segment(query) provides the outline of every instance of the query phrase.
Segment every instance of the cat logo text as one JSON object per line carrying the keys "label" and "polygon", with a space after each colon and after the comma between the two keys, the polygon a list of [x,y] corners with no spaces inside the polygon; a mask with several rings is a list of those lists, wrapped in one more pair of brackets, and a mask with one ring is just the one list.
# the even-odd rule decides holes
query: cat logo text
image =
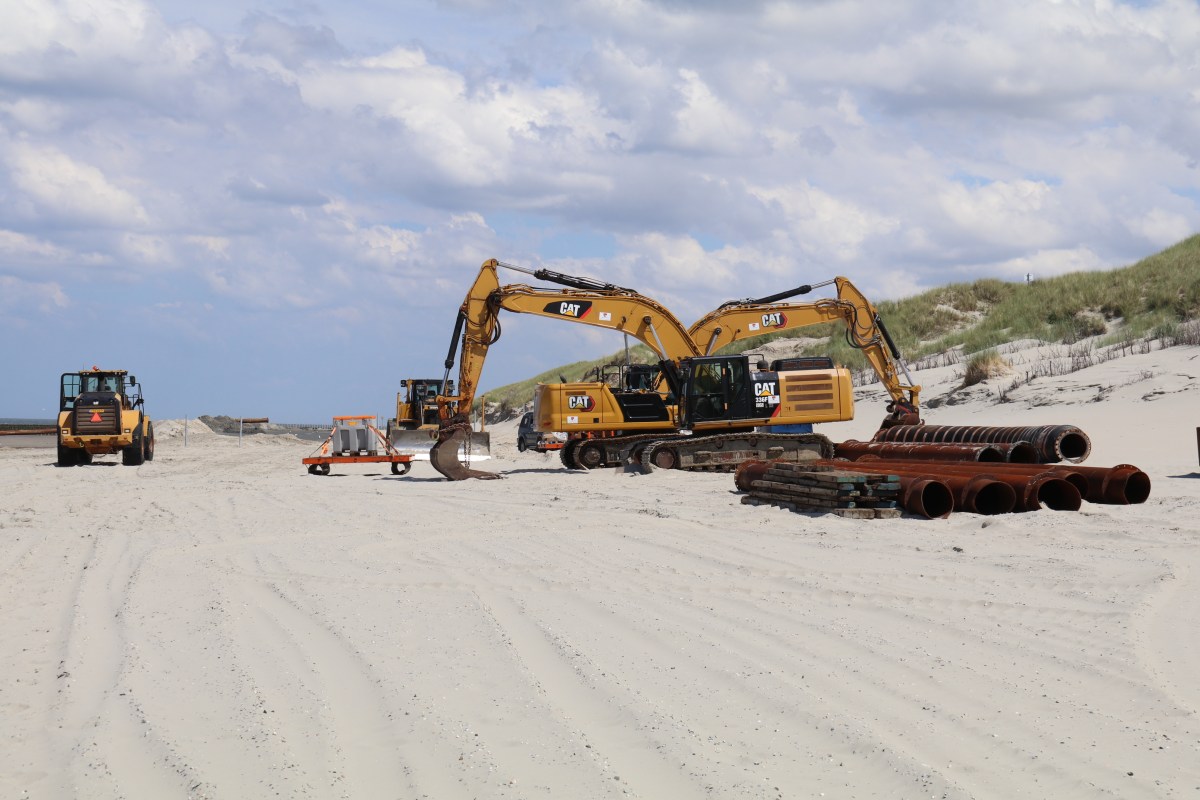
{"label": "cat logo text", "polygon": [[557,301],[548,303],[543,310],[546,313],[577,319],[584,319],[592,308],[592,301]]}
{"label": "cat logo text", "polygon": [[595,406],[595,401],[591,396],[585,395],[570,395],[567,399],[568,408],[572,410],[591,411]]}

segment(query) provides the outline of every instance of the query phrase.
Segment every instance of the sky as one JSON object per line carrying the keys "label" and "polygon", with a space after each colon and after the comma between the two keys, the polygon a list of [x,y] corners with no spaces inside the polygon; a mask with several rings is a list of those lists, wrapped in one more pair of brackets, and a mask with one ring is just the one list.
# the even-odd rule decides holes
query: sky
{"label": "sky", "polygon": [[[279,422],[326,422],[332,415],[391,414],[402,377],[441,376],[458,305],[486,259],[582,275],[633,288],[663,303],[687,325],[720,303],[844,275],[877,302],[983,276],[1011,280],[1127,265],[1200,231],[1200,4],[1194,0],[962,0],[741,0],[390,0],[206,0],[0,0],[0,327],[6,371],[18,375],[0,401],[0,417],[53,417],[60,373],[94,366],[129,369],[141,379],[151,417],[268,416]],[[623,348],[620,333],[509,313],[481,377],[483,390]]]}

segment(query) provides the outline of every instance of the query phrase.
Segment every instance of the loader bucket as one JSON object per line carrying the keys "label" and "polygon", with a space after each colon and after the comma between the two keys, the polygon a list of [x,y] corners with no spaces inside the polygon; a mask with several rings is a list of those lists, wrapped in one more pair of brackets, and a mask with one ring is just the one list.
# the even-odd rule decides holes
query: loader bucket
{"label": "loader bucket", "polygon": [[[411,430],[393,430],[389,440],[397,452],[412,456],[414,460],[429,460],[432,447],[436,446],[438,433],[437,429],[428,428]],[[469,449],[465,447],[465,442],[460,442],[460,459],[483,460],[490,457],[490,432],[470,432]]]}
{"label": "loader bucket", "polygon": [[[501,477],[499,474],[470,468],[463,460],[464,456],[468,459],[478,457],[474,448],[474,441],[486,439],[490,450],[490,436],[485,433],[469,432],[465,426],[454,426],[443,430],[444,438],[433,445],[429,452],[429,459],[436,470],[450,480],[463,480],[471,478],[482,479],[496,479]],[[471,447],[468,453],[468,435],[470,439]]]}

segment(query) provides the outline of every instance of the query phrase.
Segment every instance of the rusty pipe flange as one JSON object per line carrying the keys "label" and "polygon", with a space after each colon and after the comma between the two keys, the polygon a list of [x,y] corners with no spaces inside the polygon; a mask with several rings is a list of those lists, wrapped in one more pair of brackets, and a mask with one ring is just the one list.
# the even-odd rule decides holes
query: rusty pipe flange
{"label": "rusty pipe flange", "polygon": [[1012,487],[990,475],[985,474],[969,478],[962,489],[962,504],[966,510],[973,510],[977,513],[987,515],[1010,513],[1015,509],[1017,500],[1016,494]]}
{"label": "rusty pipe flange", "polygon": [[1030,442],[1023,440],[1016,440],[1004,446],[1004,450],[1007,462],[1011,463],[1028,464],[1033,464],[1037,463],[1037,451]]}
{"label": "rusty pipe flange", "polygon": [[1052,510],[1078,511],[1082,504],[1082,497],[1080,492],[1073,484],[1050,471],[1032,477],[1027,483],[1023,497],[1025,508],[1032,511],[1043,506]]}
{"label": "rusty pipe flange", "polygon": [[954,501],[952,492],[944,482],[930,476],[912,477],[900,475],[902,492],[901,503],[904,508],[911,513],[931,519],[949,517],[954,509]]}

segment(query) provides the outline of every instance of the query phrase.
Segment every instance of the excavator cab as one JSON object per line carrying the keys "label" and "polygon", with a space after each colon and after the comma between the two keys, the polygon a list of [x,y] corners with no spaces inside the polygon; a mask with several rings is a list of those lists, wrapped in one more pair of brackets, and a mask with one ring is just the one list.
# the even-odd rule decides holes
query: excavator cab
{"label": "excavator cab", "polygon": [[681,427],[691,429],[743,428],[748,425],[783,431],[786,426],[853,419],[852,381],[845,367],[826,367],[823,362],[807,364],[780,364],[802,369],[758,369],[760,364],[756,356],[753,365],[747,355],[691,357],[680,362],[679,378],[682,398]]}
{"label": "excavator cab", "polygon": [[709,422],[717,420],[741,420],[763,415],[752,412],[749,381],[749,362],[746,356],[694,358],[686,362],[682,374],[684,395],[686,399],[685,420],[695,423]]}

